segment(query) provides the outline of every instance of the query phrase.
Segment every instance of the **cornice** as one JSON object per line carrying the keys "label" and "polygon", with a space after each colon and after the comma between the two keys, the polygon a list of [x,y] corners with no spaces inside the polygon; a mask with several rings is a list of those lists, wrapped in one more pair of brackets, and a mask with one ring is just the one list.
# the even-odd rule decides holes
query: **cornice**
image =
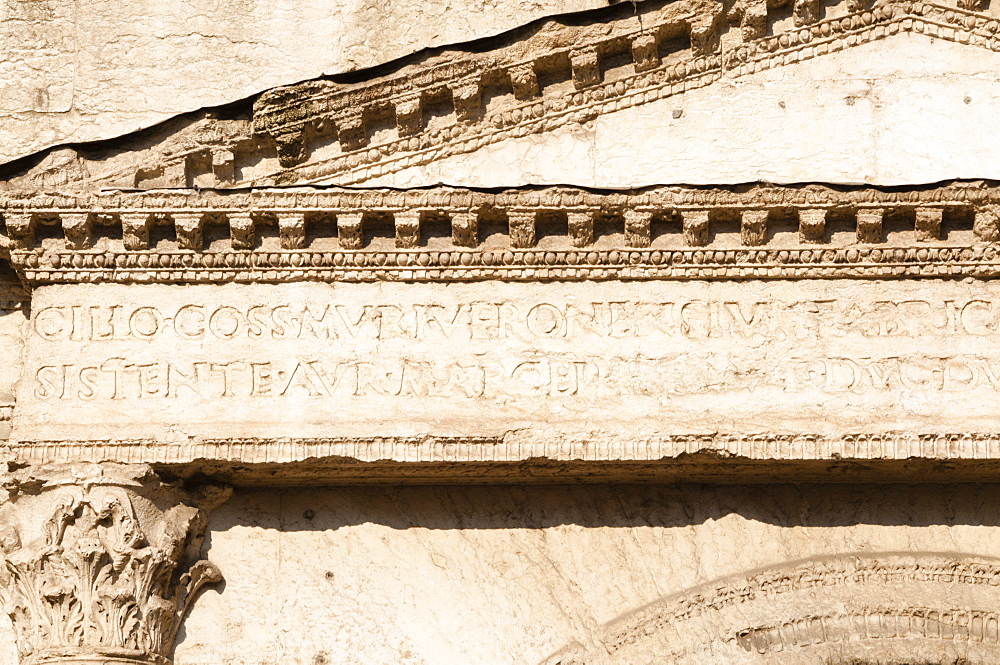
{"label": "cornice", "polygon": [[992,277],[1000,273],[1000,187],[985,182],[957,182],[940,186],[899,190],[853,187],[755,185],[729,188],[657,187],[627,192],[603,192],[564,187],[487,191],[442,187],[409,191],[324,189],[113,192],[75,195],[15,194],[0,198],[12,267],[28,282],[243,282],[404,280],[415,281],[639,279],[870,278],[938,276]]}
{"label": "cornice", "polygon": [[[1000,50],[999,21],[982,13],[941,4],[903,1],[879,3],[874,7],[851,0],[844,16],[820,20],[818,2],[795,0],[793,9],[794,27],[778,34],[767,34],[768,14],[777,11],[760,2],[743,3],[726,15],[718,2],[679,2],[663,5],[635,18],[606,22],[598,32],[592,26],[562,27],[558,39],[529,38],[483,54],[453,52],[450,59],[412,67],[367,82],[349,85],[317,80],[264,94],[255,104],[253,125],[257,136],[275,142],[283,171],[251,181],[258,185],[320,182],[359,183],[458,154],[468,153],[503,140],[541,133],[706,86],[724,78],[737,78],[815,58],[899,34],[914,33],[990,50]],[[340,155],[309,160],[313,145],[339,142]],[[396,123],[395,138],[372,140],[375,130]],[[430,106],[435,106],[434,122],[428,123]],[[680,43],[684,48],[669,52]]]}
{"label": "cornice", "polygon": [[742,0],[731,5],[713,0],[648,1],[634,5],[634,15],[616,7],[580,14],[571,25],[553,21],[527,27],[481,43],[425,56],[388,73],[383,69],[356,75],[369,77],[354,83],[316,80],[270,90],[234,118],[222,119],[211,114],[179,119],[156,130],[130,136],[124,151],[96,152],[77,146],[58,151],[0,184],[10,190],[35,187],[257,187],[314,184],[355,185],[515,138],[542,134],[728,80],[732,81],[908,33],[919,34],[981,50],[1000,51],[1000,22],[963,1],[960,7],[900,0],[881,0],[873,6],[865,0],[845,0],[826,6],[824,19],[817,0],[791,0],[776,8],[761,0]]}

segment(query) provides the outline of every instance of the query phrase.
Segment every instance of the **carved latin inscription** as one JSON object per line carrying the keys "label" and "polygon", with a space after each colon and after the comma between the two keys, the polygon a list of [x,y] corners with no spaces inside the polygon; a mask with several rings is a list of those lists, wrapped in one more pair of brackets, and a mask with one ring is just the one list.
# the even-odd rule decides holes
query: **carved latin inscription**
{"label": "carved latin inscription", "polygon": [[650,284],[552,284],[542,294],[528,285],[348,285],[190,286],[180,293],[165,286],[48,286],[36,290],[29,336],[28,371],[19,388],[19,403],[32,405],[14,425],[19,438],[59,438],[59,431],[46,425],[57,412],[94,436],[129,430],[136,436],[156,436],[163,427],[208,431],[237,424],[278,435],[302,435],[300,424],[315,436],[343,436],[362,431],[373,417],[397,435],[496,435],[511,423],[579,426],[581,414],[601,428],[645,428],[658,434],[683,422],[686,432],[713,426],[705,414],[724,405],[733,429],[747,434],[765,426],[797,429],[820,420],[839,432],[868,423],[876,411],[888,430],[927,426],[931,419],[954,418],[955,427],[966,431],[974,420],[989,428],[996,418],[988,409],[965,405],[965,396],[977,395],[985,406],[1000,393],[1000,288],[951,282],[831,284],[817,281],[787,285],[761,281],[753,290],[726,283]]}
{"label": "carved latin inscription", "polygon": [[191,341],[274,340],[491,340],[514,339],[527,342],[540,339],[640,338],[661,335],[691,339],[758,336],[769,340],[856,335],[864,337],[979,337],[1000,335],[1000,298],[934,299],[930,298],[857,300],[852,298],[802,299],[751,299],[731,300],[700,299],[650,300],[627,299],[604,301],[494,298],[461,302],[338,303],[332,290],[325,299],[249,305],[239,300],[207,304],[195,301],[163,307],[148,305],[54,305],[35,309],[32,319],[33,335],[46,341],[111,342],[181,340]]}
{"label": "carved latin inscription", "polygon": [[[648,358],[538,355],[493,362],[476,358],[439,364],[426,361],[371,362],[367,361],[328,362],[317,357],[282,362],[263,358],[249,361],[172,363],[168,361],[131,362],[125,357],[112,357],[95,364],[44,365],[36,370],[34,397],[45,400],[79,400],[178,399],[186,397],[215,400],[279,397],[443,397],[465,399],[541,396],[620,397],[631,395],[687,395],[756,389],[765,385],[787,391],[814,389],[830,394],[880,392],[904,389],[919,392],[966,392],[981,389],[1000,393],[1000,360],[979,356],[931,357],[927,356],[861,357],[793,358],[764,372],[725,355],[726,368],[716,369],[710,356]],[[702,374],[700,382],[692,376]]]}

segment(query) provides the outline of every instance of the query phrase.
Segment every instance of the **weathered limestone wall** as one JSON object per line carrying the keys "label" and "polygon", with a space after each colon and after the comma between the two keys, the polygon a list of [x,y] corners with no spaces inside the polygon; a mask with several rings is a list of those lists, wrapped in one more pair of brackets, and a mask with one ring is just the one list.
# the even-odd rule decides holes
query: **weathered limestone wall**
{"label": "weathered limestone wall", "polygon": [[36,0],[0,4],[0,52],[5,53],[0,68],[0,163],[56,144],[112,138],[198,108],[230,103],[282,84],[374,66],[426,48],[489,36],[545,16],[603,6],[598,0],[549,0],[531,3],[451,3],[446,0],[425,1],[332,3],[319,0],[288,0],[260,2],[189,0],[171,3],[101,0]]}
{"label": "weathered limestone wall", "polygon": [[26,292],[13,272],[0,273],[0,357],[4,358],[0,366],[0,438],[5,438],[10,435],[16,383],[20,380],[23,367],[22,359],[25,340],[28,336],[28,322],[29,308]]}
{"label": "weathered limestone wall", "polygon": [[[631,14],[622,7],[539,23],[474,46],[456,45],[339,82],[318,79],[279,87],[218,117],[194,113],[113,145],[76,145],[52,151],[37,162],[23,162],[0,189],[62,187],[236,187],[301,184],[410,187],[443,184],[484,187],[565,184],[604,188],[625,188],[670,183],[710,184],[827,182],[903,186],[957,179],[998,178],[991,156],[998,150],[991,124],[998,111],[992,73],[998,66],[995,9],[970,7],[968,2],[935,4],[892,2],[871,8],[846,0],[808,9],[808,2],[775,4],[744,10],[744,3],[682,0],[641,3]],[[165,109],[188,110],[185,86],[174,94],[175,77]],[[260,78],[260,86],[296,83],[299,73]],[[261,69],[243,65],[230,76],[238,78]],[[208,76],[212,91],[228,89]],[[177,76],[198,86],[202,78]],[[112,123],[118,110],[100,115]]]}
{"label": "weathered limestone wall", "polygon": [[499,141],[470,153],[438,159],[364,182],[368,186],[415,187],[439,183],[489,187],[534,184],[572,184],[591,187],[628,188],[664,183],[721,184],[762,181],[780,183],[808,182],[857,183],[890,186],[937,182],[953,178],[1000,178],[991,156],[998,150],[996,133],[988,130],[999,109],[993,73],[1000,64],[1000,54],[965,44],[940,41],[924,34],[902,34],[817,57],[797,53],[803,61],[744,76],[727,75],[721,81],[650,103],[638,104],[613,113],[593,113],[581,123],[567,123],[555,130]]}
{"label": "weathered limestone wall", "polygon": [[[573,642],[587,643],[604,635],[602,626],[662,598],[718,579],[809,558],[835,560],[846,553],[946,553],[990,559],[1000,547],[1000,513],[992,486],[788,486],[747,487],[585,486],[356,488],[241,491],[211,515],[206,552],[226,576],[225,587],[204,592],[193,608],[176,651],[176,665],[353,663],[427,665],[533,665]],[[855,600],[876,607],[900,609],[921,602],[978,608],[975,593],[948,586],[936,600],[922,596],[923,584],[903,581],[878,592],[855,589]],[[822,614],[840,592],[835,584],[798,595],[785,608],[778,600],[767,601],[775,611]],[[716,627],[720,644],[713,663],[752,662],[746,650],[725,642],[725,622]],[[914,640],[884,639],[902,657]],[[4,665],[13,665],[8,639],[0,637]],[[974,657],[978,643],[958,640],[953,643]],[[752,627],[756,610],[745,608],[741,628]],[[711,635],[691,633],[687,641],[693,644]],[[950,648],[948,639],[937,639],[944,653]]]}
{"label": "weathered limestone wall", "polygon": [[[60,148],[2,183],[0,253],[13,272],[0,273],[0,594],[13,623],[0,622],[0,665],[40,665],[167,665],[182,608],[203,582],[226,582],[202,594],[180,630],[175,665],[618,665],[655,662],[682,665],[994,665],[1000,661],[1000,513],[994,484],[928,484],[995,480],[999,465],[1000,197],[995,171],[999,8],[971,0],[944,3],[684,0],[629,5],[380,69],[353,83],[299,80],[376,65],[428,47],[494,34],[555,13],[599,6],[596,0],[453,7],[444,0],[341,4],[299,0],[113,6],[103,0],[36,0],[0,8],[0,162],[58,143],[114,137],[183,112],[270,91],[221,119],[206,111],[109,144]],[[331,185],[417,187],[406,192]]]}

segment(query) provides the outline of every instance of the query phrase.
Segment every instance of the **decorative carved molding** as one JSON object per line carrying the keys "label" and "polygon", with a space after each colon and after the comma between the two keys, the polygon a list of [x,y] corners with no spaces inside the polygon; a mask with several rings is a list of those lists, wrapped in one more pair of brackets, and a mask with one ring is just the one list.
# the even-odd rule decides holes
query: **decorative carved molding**
{"label": "decorative carved molding", "polygon": [[[314,81],[267,92],[254,104],[254,133],[275,142],[283,171],[243,181],[257,185],[332,182],[344,185],[362,182],[458,154],[468,153],[499,141],[547,131],[704,87],[724,78],[739,77],[804,61],[906,32],[992,50],[1000,50],[997,18],[963,7],[905,0],[874,3],[846,2],[846,15],[820,20],[818,3],[794,2],[794,24],[767,36],[768,14],[781,11],[779,3],[758,3],[742,11],[742,23],[731,31],[727,24],[740,14],[735,9],[728,14],[721,3],[692,1],[635,7],[641,16],[598,23],[604,30],[594,31],[593,26],[549,26],[537,35],[482,54],[454,52],[449,56],[356,85]],[[453,111],[431,125],[420,119],[420,99],[427,105],[438,100]],[[307,162],[311,146],[340,136],[340,154]],[[383,118],[396,116],[399,127],[398,136],[368,141]],[[483,107],[481,100],[487,88],[492,98],[510,100]],[[623,59],[629,61],[610,74],[606,67]],[[545,74],[546,86],[539,85],[540,72]],[[559,39],[552,39],[548,32],[557,30]]]}
{"label": "decorative carved molding", "polygon": [[757,461],[781,460],[788,461],[902,461],[918,459],[961,460],[1000,460],[1000,432],[854,432],[841,435],[761,433],[684,433],[637,437],[596,430],[565,437],[554,447],[549,433],[537,436],[526,430],[515,430],[500,436],[453,436],[290,438],[207,438],[184,442],[146,439],[118,439],[53,441],[35,440],[9,445],[12,455],[19,463],[42,464],[66,458],[95,462],[114,460],[132,464],[186,463],[195,460],[229,460],[249,464],[290,463],[313,459],[337,458],[363,462],[388,461],[421,464],[428,463],[521,462],[532,459],[590,462],[654,462],[700,454]]}
{"label": "decorative carved molding", "polygon": [[222,253],[193,254],[161,252],[151,256],[120,253],[85,254],[12,252],[13,265],[33,284],[77,282],[94,283],[143,283],[166,282],[201,283],[240,282],[274,283],[310,280],[354,282],[389,281],[469,281],[499,279],[513,281],[675,279],[787,279],[963,277],[990,278],[1000,275],[1000,251],[995,247],[964,246],[947,248],[923,248],[807,250],[757,250],[593,251],[589,252],[545,251],[464,252],[354,253],[301,251],[248,254]]}
{"label": "decorative carved molding", "polygon": [[[23,469],[4,479],[9,499],[0,506],[0,544],[3,567],[0,571],[0,601],[12,621],[22,665],[59,662],[163,665],[168,663],[181,622],[201,586],[222,580],[220,572],[208,561],[196,560],[205,524],[205,512],[191,505],[193,498],[160,483],[147,467],[75,464]],[[200,497],[200,504],[206,509],[226,498],[219,489]]]}
{"label": "decorative carved molding", "polygon": [[[505,37],[511,43],[497,46],[481,53],[459,50],[446,51],[391,74],[356,84],[341,84],[320,80],[275,89],[262,95],[254,106],[254,133],[274,140],[282,166],[290,167],[305,160],[311,140],[328,136],[336,138],[345,152],[367,148],[370,127],[385,118],[395,118],[399,138],[405,142],[396,149],[404,151],[426,147],[427,139],[440,144],[459,123],[496,125],[504,117],[484,108],[484,100],[510,95],[526,104],[530,115],[540,117],[543,110],[533,108],[545,88],[566,80],[571,90],[585,90],[601,82],[600,63],[619,55],[638,59],[638,69],[650,69],[660,65],[661,52],[690,50],[692,34],[708,34],[723,12],[722,3],[702,0],[684,0],[636,5],[633,11],[589,12],[590,19],[567,25],[552,19],[529,29],[516,30]],[[433,106],[449,110],[450,127],[444,133],[428,126],[425,113]],[[505,105],[508,111],[523,105]],[[704,46],[697,55],[707,55]],[[407,140],[419,136],[415,144]]]}
{"label": "decorative carved molding", "polygon": [[255,161],[264,155],[273,155],[274,147],[269,141],[252,137],[249,104],[246,111],[235,118],[220,118],[217,113],[210,110],[183,115],[151,128],[130,134],[112,143],[84,143],[50,149],[32,159],[19,170],[12,171],[6,179],[0,177],[0,189],[51,189],[125,187],[149,189],[167,187],[208,187],[233,185],[243,160],[248,157]]}
{"label": "decorative carved molding", "polygon": [[1000,191],[992,182],[957,182],[920,189],[834,188],[817,185],[720,188],[658,187],[628,192],[602,192],[563,187],[494,191],[442,187],[423,190],[345,190],[161,191],[68,195],[9,194],[0,203],[13,267],[29,282],[271,282],[313,280],[350,281],[404,280],[413,281],[639,279],[869,278],[939,276],[991,277],[1000,274],[998,247]]}
{"label": "decorative carved molding", "polygon": [[357,184],[506,140],[546,132],[685,93],[724,79],[736,79],[907,33],[922,34],[979,49],[1000,50],[1000,21],[982,10],[978,1],[956,0],[956,4],[899,0],[843,0],[832,5],[796,0],[781,2],[717,2],[713,0],[646,1],[623,10],[614,7],[583,14],[567,25],[554,21],[533,25],[463,50],[440,51],[386,73],[383,67],[356,84],[317,80],[270,90],[239,118],[183,117],[156,132],[134,137],[126,152],[92,151],[84,145],[52,151],[41,162],[10,178],[8,187],[234,187],[316,183]]}
{"label": "decorative carved molding", "polygon": [[957,553],[873,553],[865,552],[807,559],[715,581],[651,603],[600,629],[594,639],[575,643],[546,659],[545,665],[608,665],[637,662],[668,662],[683,665],[702,663],[779,663],[783,665],[829,662],[843,663],[866,662],[872,646],[880,645],[879,654],[892,653],[892,662],[991,663],[1000,655],[1000,615],[997,611],[1000,560]]}

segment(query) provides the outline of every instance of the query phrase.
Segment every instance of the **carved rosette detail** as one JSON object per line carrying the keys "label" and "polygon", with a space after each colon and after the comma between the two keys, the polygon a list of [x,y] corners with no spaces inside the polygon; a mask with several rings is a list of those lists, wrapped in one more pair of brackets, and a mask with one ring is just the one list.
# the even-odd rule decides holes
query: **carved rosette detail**
{"label": "carved rosette detail", "polygon": [[168,492],[142,467],[124,467],[130,473],[107,475],[104,469],[81,478],[76,464],[71,478],[38,481],[8,483],[10,498],[0,509],[0,547],[3,553],[0,574],[0,601],[12,622],[22,665],[61,662],[92,663],[167,663],[183,618],[200,587],[223,580],[215,565],[192,556],[200,547],[206,517],[201,509],[177,501],[177,491]]}

